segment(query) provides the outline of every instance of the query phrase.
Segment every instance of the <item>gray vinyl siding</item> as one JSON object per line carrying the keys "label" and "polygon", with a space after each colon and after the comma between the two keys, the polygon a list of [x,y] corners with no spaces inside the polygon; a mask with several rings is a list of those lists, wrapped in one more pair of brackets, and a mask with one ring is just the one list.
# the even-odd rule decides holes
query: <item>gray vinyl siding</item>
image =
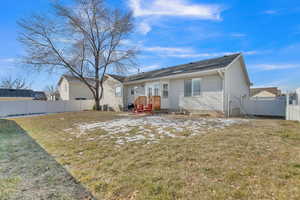
{"label": "gray vinyl siding", "polygon": [[[184,81],[190,77],[185,78],[175,79],[162,79],[156,82],[161,84],[165,82],[169,82],[169,94],[168,101],[169,99],[168,109],[176,111],[182,110],[195,111],[218,111],[223,112],[223,81],[219,75],[215,74],[216,75],[210,75],[195,77],[196,76],[191,77],[194,79],[197,78],[201,78],[201,94],[198,96],[184,97]],[[125,106],[129,104],[129,103],[133,103],[135,99],[139,96],[145,96],[145,90],[147,84],[154,83],[152,82],[145,82],[147,83],[138,84],[126,85],[124,89],[125,101]],[[135,87],[138,86],[138,93],[135,93],[135,95],[131,95],[130,91],[131,87]],[[162,93],[162,88],[160,92]]]}
{"label": "gray vinyl siding", "polygon": [[184,79],[180,79],[170,80],[170,109],[174,110],[178,110],[199,111],[223,111],[223,88],[222,79],[217,75],[210,75],[212,76],[194,77],[192,78],[201,78],[201,94],[198,96],[184,97]]}
{"label": "gray vinyl siding", "polygon": [[237,116],[243,114],[243,100],[249,98],[250,89],[250,85],[248,84],[242,64],[241,57],[235,61],[230,67],[228,67],[225,73],[225,97],[223,98],[226,98],[225,105],[225,112],[228,113],[228,108],[230,111],[230,115],[233,116]]}

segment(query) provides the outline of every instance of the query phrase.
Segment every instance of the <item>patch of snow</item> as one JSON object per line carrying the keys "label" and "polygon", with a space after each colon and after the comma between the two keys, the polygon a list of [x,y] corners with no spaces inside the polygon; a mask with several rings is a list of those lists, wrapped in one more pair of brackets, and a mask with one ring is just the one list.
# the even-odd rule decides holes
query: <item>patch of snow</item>
{"label": "patch of snow", "polygon": [[[98,139],[103,138],[113,138],[117,139],[115,143],[120,145],[131,142],[138,142],[143,141],[152,142],[157,142],[161,139],[166,138],[181,138],[194,136],[206,133],[210,130],[216,130],[223,129],[231,125],[244,123],[248,121],[243,119],[234,119],[212,118],[186,119],[172,119],[167,117],[157,116],[147,116],[143,117],[137,118],[130,117],[112,120],[104,122],[89,123],[81,124],[75,124],[78,130],[75,137],[80,137],[83,135],[89,134],[90,131],[99,130],[97,129],[104,130],[106,134],[99,136]],[[64,131],[74,134],[74,129],[65,129]],[[185,133],[187,132],[192,133],[187,137]],[[95,138],[88,138],[89,141],[95,140]]]}

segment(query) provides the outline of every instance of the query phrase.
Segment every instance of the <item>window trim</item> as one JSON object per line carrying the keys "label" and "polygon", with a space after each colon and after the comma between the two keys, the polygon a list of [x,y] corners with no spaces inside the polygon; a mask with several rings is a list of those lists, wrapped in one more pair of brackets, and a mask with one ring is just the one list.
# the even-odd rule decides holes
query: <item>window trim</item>
{"label": "window trim", "polygon": [[[201,86],[202,78],[192,78],[190,79],[185,79],[184,81],[184,97],[188,98],[189,97],[198,97],[202,95],[202,91]],[[186,90],[185,85],[186,84],[185,81],[186,81],[189,80],[191,81],[191,96],[185,96],[185,88]],[[200,84],[200,94],[198,95],[194,95],[194,82],[195,80],[199,80]]]}
{"label": "window trim", "polygon": [[[122,86],[117,86],[115,89],[115,96],[118,97],[122,97]],[[120,92],[118,94],[117,89],[120,88]]]}
{"label": "window trim", "polygon": [[[201,96],[201,78],[196,78],[192,79],[192,96],[195,97]],[[200,89],[199,87],[200,92],[199,90],[199,95],[194,95],[194,81],[197,81],[195,80],[199,80],[199,85]]]}
{"label": "window trim", "polygon": [[[162,98],[166,98],[165,99],[169,98],[169,83],[162,83]],[[165,90],[164,85],[167,85],[167,87]],[[163,95],[166,94],[163,92],[167,92],[167,96]]]}
{"label": "window trim", "polygon": [[135,91],[134,87],[131,87],[130,90],[130,95],[133,96],[135,95]]}

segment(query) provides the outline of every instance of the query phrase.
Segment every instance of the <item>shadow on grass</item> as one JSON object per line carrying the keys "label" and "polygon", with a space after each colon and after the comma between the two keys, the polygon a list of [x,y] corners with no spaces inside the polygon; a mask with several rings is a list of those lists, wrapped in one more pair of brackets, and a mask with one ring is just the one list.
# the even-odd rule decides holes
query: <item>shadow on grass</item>
{"label": "shadow on grass", "polygon": [[15,121],[0,119],[0,199],[55,199],[94,199],[90,192],[73,178],[63,166],[61,165],[49,154],[20,127]]}

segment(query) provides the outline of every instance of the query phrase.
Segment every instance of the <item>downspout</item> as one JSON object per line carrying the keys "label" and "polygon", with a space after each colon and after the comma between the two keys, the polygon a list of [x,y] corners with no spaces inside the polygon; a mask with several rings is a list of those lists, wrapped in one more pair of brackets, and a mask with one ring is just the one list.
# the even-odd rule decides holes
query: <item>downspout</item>
{"label": "downspout", "polygon": [[225,109],[225,104],[224,103],[226,98],[225,95],[225,76],[224,76],[225,74],[225,70],[218,70],[218,73],[222,80],[222,86],[223,100],[223,111],[225,114],[226,107]]}

